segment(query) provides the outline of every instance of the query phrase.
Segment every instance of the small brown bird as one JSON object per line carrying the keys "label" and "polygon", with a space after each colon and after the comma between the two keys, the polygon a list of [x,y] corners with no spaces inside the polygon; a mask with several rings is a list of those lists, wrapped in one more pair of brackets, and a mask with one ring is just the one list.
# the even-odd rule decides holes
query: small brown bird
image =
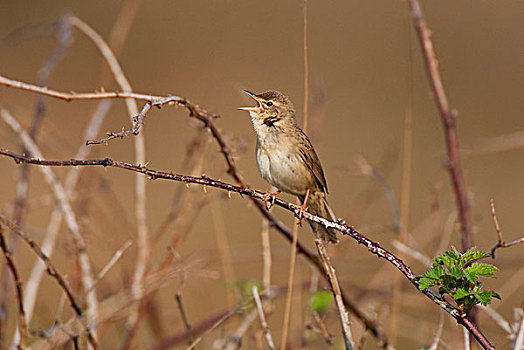
{"label": "small brown bird", "polygon": [[[261,176],[279,190],[269,194],[265,197],[266,208],[270,209],[269,198],[272,197],[272,204],[277,194],[283,191],[297,196],[302,203],[302,212],[306,207],[306,202],[310,213],[336,222],[336,219],[326,200],[327,184],[321,164],[310,140],[297,124],[294,106],[288,97],[277,91],[269,90],[257,95],[245,90],[244,91],[256,101],[257,105],[253,107],[242,107],[237,109],[249,111],[257,137],[256,152],[257,163]],[[338,239],[335,229],[327,229],[316,222],[308,221],[315,235],[328,242],[337,243]]]}

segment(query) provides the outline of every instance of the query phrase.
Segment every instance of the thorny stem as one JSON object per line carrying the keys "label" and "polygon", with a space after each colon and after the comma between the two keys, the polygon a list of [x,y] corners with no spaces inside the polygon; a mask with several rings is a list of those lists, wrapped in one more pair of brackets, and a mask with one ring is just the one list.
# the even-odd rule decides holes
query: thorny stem
{"label": "thorny stem", "polygon": [[[47,255],[43,252],[36,242],[25,233],[14,223],[8,219],[0,215],[0,224],[7,226],[15,233],[24,240],[45,264],[48,274],[55,279],[65,293],[72,307],[76,314],[80,319],[84,319],[84,313],[75,298],[71,289],[66,281],[58,271]],[[94,349],[98,349],[98,345],[93,335],[89,326],[85,326],[85,330],[87,334],[89,342],[90,342]]]}
{"label": "thorny stem", "polygon": [[467,197],[460,164],[458,139],[456,131],[455,115],[449,104],[440,75],[438,68],[438,62],[431,39],[430,31],[428,29],[421,9],[417,0],[409,0],[414,23],[423,53],[429,80],[432,87],[436,103],[440,113],[445,132],[446,143],[448,159],[448,165],[452,181],[457,202],[462,229],[462,249],[465,251],[472,247],[472,242],[470,224],[470,217],[469,202]]}
{"label": "thorny stem", "polygon": [[23,299],[23,292],[22,283],[20,279],[19,273],[12,256],[12,252],[7,245],[6,240],[3,233],[3,228],[0,224],[0,247],[7,261],[7,267],[11,272],[13,279],[15,283],[16,293],[16,297],[18,304],[18,309],[19,319],[18,323],[19,335],[20,335],[17,348],[21,350],[26,348],[26,336],[27,332],[26,319],[24,308]]}
{"label": "thorny stem", "polygon": [[[139,131],[147,112],[155,105],[160,108],[163,104],[184,106],[189,112],[190,116],[200,120],[210,132],[219,145],[221,151],[228,166],[228,172],[241,187],[248,188],[235,164],[230,148],[212,121],[219,116],[192,103],[184,97],[170,96],[165,97],[131,92],[115,92],[67,93],[10,79],[0,75],[0,85],[8,86],[49,96],[67,101],[78,100],[92,100],[112,98],[133,98],[139,100],[148,101],[136,117],[132,128],[118,133],[108,133],[108,137],[100,140],[88,141],[88,145],[106,142],[114,138],[124,137]],[[383,347],[388,347],[388,341],[386,336],[375,322],[369,318],[347,294],[342,290],[342,297],[346,306],[365,326],[379,341]],[[259,211],[290,243],[293,239],[293,235],[290,230],[268,212],[263,203],[250,197]],[[299,241],[297,241],[297,250],[320,271],[324,270],[319,258]]]}
{"label": "thorny stem", "polygon": [[[209,187],[213,187],[251,197],[263,206],[264,193],[259,191],[231,184],[204,176],[199,177],[163,172],[148,168],[142,165],[137,165],[113,160],[109,158],[85,160],[44,160],[32,158],[0,148],[0,154],[14,159],[16,163],[25,163],[48,166],[94,166],[113,167],[141,173],[148,176],[150,180],[165,179],[187,183],[193,183]],[[371,253],[390,262],[418,289],[418,283],[415,279],[416,275],[411,270],[403,261],[382,247],[378,243],[371,240],[343,221],[333,222],[305,211],[302,217],[321,224],[327,228],[333,228],[354,239],[360,244],[365,245]],[[424,289],[423,293],[453,317],[471,333],[485,349],[495,349],[475,324],[456,308],[431,289]],[[293,212],[297,217],[301,211],[301,207],[292,203],[286,202],[277,198],[274,204]]]}

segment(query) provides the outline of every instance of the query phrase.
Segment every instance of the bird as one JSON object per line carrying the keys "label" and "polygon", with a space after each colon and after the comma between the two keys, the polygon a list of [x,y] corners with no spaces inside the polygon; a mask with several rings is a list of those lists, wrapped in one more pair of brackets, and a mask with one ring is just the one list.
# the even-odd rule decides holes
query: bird
{"label": "bird", "polygon": [[[282,191],[296,196],[303,203],[299,215],[299,224],[306,207],[310,213],[332,221],[336,221],[335,215],[328,204],[326,197],[328,191],[327,182],[318,156],[309,138],[297,124],[295,107],[289,97],[276,90],[268,90],[258,94],[243,90],[247,94],[256,101],[256,106],[237,108],[241,110],[248,111],[257,137],[256,148],[256,158],[260,175],[278,190],[263,196],[268,211],[274,203],[275,197]],[[337,231],[333,228],[328,228],[316,222],[308,220],[312,230],[318,238],[330,243],[338,243]]]}

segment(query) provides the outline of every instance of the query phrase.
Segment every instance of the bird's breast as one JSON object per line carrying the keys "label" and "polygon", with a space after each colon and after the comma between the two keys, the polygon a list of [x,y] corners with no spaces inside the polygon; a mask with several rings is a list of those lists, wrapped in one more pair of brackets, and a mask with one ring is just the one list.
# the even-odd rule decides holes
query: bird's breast
{"label": "bird's breast", "polygon": [[285,138],[282,134],[278,139],[264,140],[259,140],[257,144],[257,163],[261,176],[272,185],[285,192],[297,195],[304,195],[307,188],[314,189],[316,185],[314,176],[304,163],[298,153],[296,145],[293,144],[293,139]]}

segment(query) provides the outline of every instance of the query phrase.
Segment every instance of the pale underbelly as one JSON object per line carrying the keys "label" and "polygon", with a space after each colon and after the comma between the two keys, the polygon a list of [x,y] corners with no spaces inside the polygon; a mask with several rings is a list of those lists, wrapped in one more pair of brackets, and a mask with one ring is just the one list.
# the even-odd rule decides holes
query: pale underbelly
{"label": "pale underbelly", "polygon": [[316,184],[314,179],[309,169],[304,165],[302,161],[297,155],[274,152],[269,157],[267,152],[260,149],[257,153],[257,161],[260,173],[265,180],[282,191],[296,195],[304,195],[308,188],[312,189]]}

